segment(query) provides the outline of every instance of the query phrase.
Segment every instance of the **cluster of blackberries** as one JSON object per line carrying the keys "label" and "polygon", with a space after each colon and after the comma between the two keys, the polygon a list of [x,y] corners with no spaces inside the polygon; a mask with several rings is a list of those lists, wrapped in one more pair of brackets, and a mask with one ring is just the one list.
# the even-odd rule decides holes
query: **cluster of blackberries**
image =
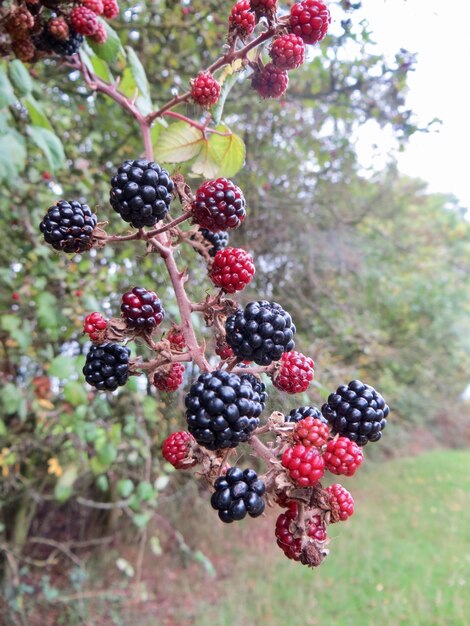
{"label": "cluster of blackberries", "polygon": [[3,35],[0,54],[7,57],[13,55],[25,62],[33,62],[43,57],[55,54],[62,56],[71,56],[77,52],[82,44],[85,36],[95,43],[102,44],[107,41],[107,32],[102,18],[111,19],[119,15],[119,7],[116,0],[82,0],[78,3],[71,0],[18,0],[0,14],[0,35]]}

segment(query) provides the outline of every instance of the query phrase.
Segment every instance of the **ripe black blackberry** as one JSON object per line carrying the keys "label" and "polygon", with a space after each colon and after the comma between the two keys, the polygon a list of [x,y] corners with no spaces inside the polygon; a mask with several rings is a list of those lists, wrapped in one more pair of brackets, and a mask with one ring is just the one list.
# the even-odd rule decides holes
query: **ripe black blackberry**
{"label": "ripe black blackberry", "polygon": [[69,27],[69,36],[66,41],[60,40],[46,29],[35,42],[37,47],[42,50],[51,51],[60,56],[71,56],[80,50],[80,48],[84,41],[84,37]]}
{"label": "ripe black blackberry", "polygon": [[290,351],[295,347],[294,336],[296,329],[290,315],[278,303],[265,301],[249,302],[244,310],[240,309],[226,319],[226,339],[228,344],[233,350],[239,360],[249,360],[263,366],[268,365],[273,361],[279,360],[284,352]]}
{"label": "ripe black blackberry", "polygon": [[327,403],[322,406],[322,414],[329,422],[334,432],[346,437],[355,442],[360,446],[364,446],[368,441],[375,442],[379,440],[386,425],[389,408],[382,396],[372,387],[357,380],[353,380],[347,385],[340,385],[335,393],[329,395]]}
{"label": "ripe black blackberry", "polygon": [[82,204],[77,201],[70,201],[60,200],[56,205],[49,208],[39,227],[44,236],[45,241],[53,246],[54,249],[69,253],[76,253],[85,251],[91,248],[92,242],[92,233],[97,223],[97,219],[87,204]]}
{"label": "ripe black blackberry", "polygon": [[212,246],[209,250],[209,256],[214,257],[218,251],[223,249],[227,247],[229,239],[229,235],[226,231],[214,232],[204,228],[199,228],[199,231],[202,235]]}
{"label": "ripe black blackberry", "polygon": [[265,508],[265,502],[262,497],[266,489],[265,484],[262,480],[258,479],[257,473],[252,469],[247,469],[243,470],[237,467],[231,467],[224,476],[219,477],[214,483],[215,491],[211,498],[211,506],[218,511],[219,518],[226,523],[230,523],[234,521],[243,519],[247,514],[254,518],[260,516],[263,512]]}
{"label": "ripe black blackberry", "polygon": [[212,372],[201,374],[197,380],[191,387],[185,399],[188,429],[199,444],[210,450],[235,447],[241,442],[247,441],[259,424],[259,417],[264,407],[261,394],[255,390],[249,380],[243,379],[237,375],[223,370],[217,370]]}
{"label": "ripe black blackberry", "polygon": [[143,159],[139,160],[125,160],[111,180],[110,203],[114,210],[119,213],[123,220],[130,223],[134,228],[141,228],[145,226],[151,227],[164,218],[168,211],[171,202],[174,185],[168,172],[160,167],[157,163]]}
{"label": "ripe black blackberry", "polygon": [[126,347],[113,343],[105,343],[103,344],[93,345],[87,355],[85,364],[83,371],[87,382],[99,390],[107,390],[112,391],[126,383],[129,375],[128,364],[130,354],[130,350]]}
{"label": "ripe black blackberry", "polygon": [[322,414],[319,409],[313,406],[303,406],[292,410],[289,414],[285,416],[285,421],[291,423],[296,423],[308,417],[312,417],[319,420],[323,423],[328,424],[327,420]]}
{"label": "ripe black blackberry", "polygon": [[264,383],[252,373],[240,374],[240,379],[243,381],[248,381],[251,385],[254,391],[259,394],[259,401],[262,407],[262,410],[264,410],[266,402],[268,395],[266,391],[266,387]]}

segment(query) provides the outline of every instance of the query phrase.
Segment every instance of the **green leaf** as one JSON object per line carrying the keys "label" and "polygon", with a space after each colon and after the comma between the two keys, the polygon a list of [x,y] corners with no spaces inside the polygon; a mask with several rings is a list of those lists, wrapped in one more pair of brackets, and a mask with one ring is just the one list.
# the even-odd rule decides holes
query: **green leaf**
{"label": "green leaf", "polygon": [[[65,379],[71,377],[75,372],[75,359],[76,358],[64,355],[60,355],[55,357],[51,363],[48,372],[50,376],[54,376],[61,379]],[[65,387],[64,390],[65,393]]]}
{"label": "green leaf", "polygon": [[234,85],[235,85],[239,77],[239,73],[233,72],[224,79],[222,86],[221,93],[216,105],[212,108],[211,113],[213,119],[216,124],[220,124],[225,104],[226,99]]}
{"label": "green leaf", "polygon": [[5,66],[0,64],[0,109],[9,106],[15,102],[16,98],[14,93],[13,88],[7,75]]}
{"label": "green leaf", "polygon": [[108,442],[103,444],[96,447],[97,455],[98,455],[98,459],[103,466],[109,467],[115,460],[117,456],[117,451],[114,445]]}
{"label": "green leaf", "polygon": [[87,394],[85,389],[82,383],[77,381],[69,381],[64,387],[64,396],[67,402],[68,402],[74,407],[86,404],[87,400]]}
{"label": "green leaf", "polygon": [[49,331],[58,329],[60,325],[60,317],[57,300],[54,295],[46,291],[44,291],[39,293],[36,299],[37,315],[40,328],[45,329]]}
{"label": "green leaf", "polygon": [[120,52],[125,53],[118,35],[107,22],[100,18],[99,19],[100,23],[104,25],[107,33],[107,41],[103,44],[98,44],[88,39],[88,43],[91,48],[100,59],[109,63],[114,61],[119,53]]}
{"label": "green leaf", "polygon": [[49,164],[50,168],[55,171],[61,168],[65,161],[65,153],[60,139],[49,129],[39,126],[28,126],[27,129],[28,134],[32,140],[44,154]]}
{"label": "green leaf", "polygon": [[138,484],[137,491],[138,496],[141,500],[146,501],[151,500],[155,495],[155,491],[149,481],[143,481]]}
{"label": "green leaf", "polygon": [[108,65],[106,61],[95,55],[91,56],[91,62],[94,74],[100,78],[108,82],[112,82],[113,78],[112,74]]}
{"label": "green leaf", "polygon": [[181,163],[189,161],[198,155],[205,142],[202,133],[197,129],[184,122],[178,122],[171,125],[160,134],[155,147],[156,158],[166,163]]}
{"label": "green leaf", "polygon": [[9,70],[10,78],[13,83],[21,95],[27,95],[32,91],[33,87],[33,82],[31,77],[28,71],[24,65],[20,60],[16,59],[9,63]]}
{"label": "green leaf", "polygon": [[152,105],[149,85],[145,70],[141,62],[133,48],[129,46],[126,46],[127,56],[132,74],[140,94],[136,101],[136,104],[140,111],[145,115],[152,111]]}
{"label": "green leaf", "polygon": [[218,125],[216,130],[229,135],[225,136],[212,133],[209,139],[210,153],[212,158],[219,168],[218,176],[231,177],[241,170],[245,161],[245,145],[242,139],[236,134],[231,132],[229,128],[224,125]]}
{"label": "green leaf", "polygon": [[28,111],[30,119],[33,125],[52,130],[52,127],[47,117],[42,108],[42,106],[31,94],[22,102]]}
{"label": "green leaf", "polygon": [[72,495],[73,491],[73,485],[77,477],[78,471],[77,467],[74,465],[69,465],[65,470],[62,475],[57,482],[54,489],[54,494],[56,498],[59,502],[63,502],[67,500]]}
{"label": "green leaf", "polygon": [[6,415],[12,415],[18,412],[22,401],[22,396],[21,392],[15,385],[11,383],[7,383],[3,388],[0,395],[2,402],[3,408]]}
{"label": "green leaf", "polygon": [[203,145],[196,159],[192,165],[191,170],[194,173],[208,179],[216,178],[218,175],[219,167],[213,157],[210,145],[208,141],[204,139]]}
{"label": "green leaf", "polygon": [[1,137],[0,138],[0,181],[6,181],[7,185],[25,168],[27,154],[24,143],[24,139],[17,133],[13,131]]}
{"label": "green leaf", "polygon": [[122,498],[128,498],[134,490],[134,486],[133,482],[129,479],[122,479],[118,481],[117,486],[118,492]]}

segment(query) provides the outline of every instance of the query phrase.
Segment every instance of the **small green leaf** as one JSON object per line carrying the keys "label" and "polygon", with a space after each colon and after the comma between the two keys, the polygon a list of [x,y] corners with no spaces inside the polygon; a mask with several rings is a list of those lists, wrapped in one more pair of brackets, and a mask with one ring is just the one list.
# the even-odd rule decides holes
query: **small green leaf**
{"label": "small green leaf", "polygon": [[100,23],[105,27],[107,34],[107,41],[103,44],[99,44],[88,40],[88,43],[91,48],[99,58],[109,63],[114,61],[120,52],[125,53],[118,35],[107,22],[100,18],[99,19]]}
{"label": "small green leaf", "polygon": [[49,121],[42,108],[42,105],[30,94],[24,101],[23,103],[28,111],[30,119],[33,125],[52,130],[52,127]]}
{"label": "small green leaf", "polygon": [[21,95],[27,95],[32,91],[33,87],[33,82],[31,77],[28,71],[22,62],[18,59],[15,59],[9,63],[9,70],[10,78],[13,83]]}
{"label": "small green leaf", "polygon": [[149,481],[143,481],[139,483],[137,489],[137,493],[139,498],[144,501],[150,501],[155,495],[155,491]]}
{"label": "small green leaf", "polygon": [[[0,137],[0,181],[4,181],[8,185],[25,167],[27,154],[23,137],[14,131],[12,131]],[[0,91],[1,93],[1,84]]]}
{"label": "small green leaf", "polygon": [[103,492],[107,492],[109,489],[109,482],[107,477],[104,473],[103,475],[97,477],[96,482],[96,484],[99,490]]}
{"label": "small green leaf", "polygon": [[57,482],[54,489],[54,495],[58,501],[63,502],[67,500],[72,495],[73,491],[73,485],[77,477],[78,471],[77,467],[74,465],[69,465],[65,470],[62,475]]}
{"label": "small green leaf", "polygon": [[130,46],[126,46],[127,56],[132,74],[140,94],[136,101],[136,104],[140,111],[145,115],[152,111],[152,105],[149,85],[145,70],[134,49]]}
{"label": "small green leaf", "polygon": [[181,163],[189,161],[198,155],[205,142],[202,133],[197,129],[184,122],[178,122],[171,125],[161,133],[155,146],[156,158],[166,163]]}
{"label": "small green leaf", "polygon": [[219,167],[218,176],[231,177],[241,170],[245,161],[245,145],[242,139],[237,135],[231,132],[229,128],[224,125],[219,125],[215,130],[227,134],[224,136],[217,134],[211,134],[209,141],[210,151],[211,157]]}
{"label": "small green leaf", "polygon": [[27,129],[28,134],[32,140],[44,154],[49,164],[50,168],[55,171],[61,168],[65,161],[65,155],[62,143],[58,137],[49,129],[39,126],[28,126]]}
{"label": "small green leaf", "polygon": [[74,407],[86,404],[87,400],[87,394],[85,389],[82,383],[77,381],[69,381],[64,387],[64,396],[67,402],[68,402]]}
{"label": "small green leaf", "polygon": [[108,442],[96,447],[98,458],[101,464],[108,467],[114,462],[117,456],[117,451],[115,446]]}
{"label": "small green leaf", "polygon": [[21,392],[15,385],[11,383],[7,383],[3,388],[0,395],[2,402],[3,408],[6,415],[11,415],[17,413],[20,407],[22,400],[22,396]]}
{"label": "small green leaf", "polygon": [[218,175],[219,167],[213,157],[210,145],[208,141],[204,139],[203,145],[196,159],[193,163],[191,169],[192,172],[208,179],[216,178]]}
{"label": "small green leaf", "polygon": [[0,109],[11,105],[17,100],[14,93],[13,88],[7,75],[5,66],[0,64]]}
{"label": "small green leaf", "polygon": [[48,372],[50,376],[56,376],[57,378],[64,379],[71,377],[75,372],[75,359],[76,358],[64,355],[60,355],[55,357],[51,363]]}
{"label": "small green leaf", "polygon": [[134,486],[133,482],[129,479],[122,479],[118,481],[117,486],[118,492],[122,498],[128,498],[134,490]]}

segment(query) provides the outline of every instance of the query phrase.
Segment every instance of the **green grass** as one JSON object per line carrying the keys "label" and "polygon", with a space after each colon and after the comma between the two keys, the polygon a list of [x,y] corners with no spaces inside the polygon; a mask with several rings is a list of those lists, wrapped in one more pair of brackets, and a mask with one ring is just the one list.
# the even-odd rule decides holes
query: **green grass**
{"label": "green grass", "polygon": [[201,605],[193,626],[317,626],[392,626],[399,625],[422,626],[470,626],[470,451],[436,451],[419,457],[397,460],[380,465],[366,464],[356,477],[342,481],[355,497],[356,513],[348,522],[330,527],[331,534],[330,554],[322,566],[314,570],[287,560],[280,552],[242,554],[234,569],[234,576],[227,579],[217,606]]}

